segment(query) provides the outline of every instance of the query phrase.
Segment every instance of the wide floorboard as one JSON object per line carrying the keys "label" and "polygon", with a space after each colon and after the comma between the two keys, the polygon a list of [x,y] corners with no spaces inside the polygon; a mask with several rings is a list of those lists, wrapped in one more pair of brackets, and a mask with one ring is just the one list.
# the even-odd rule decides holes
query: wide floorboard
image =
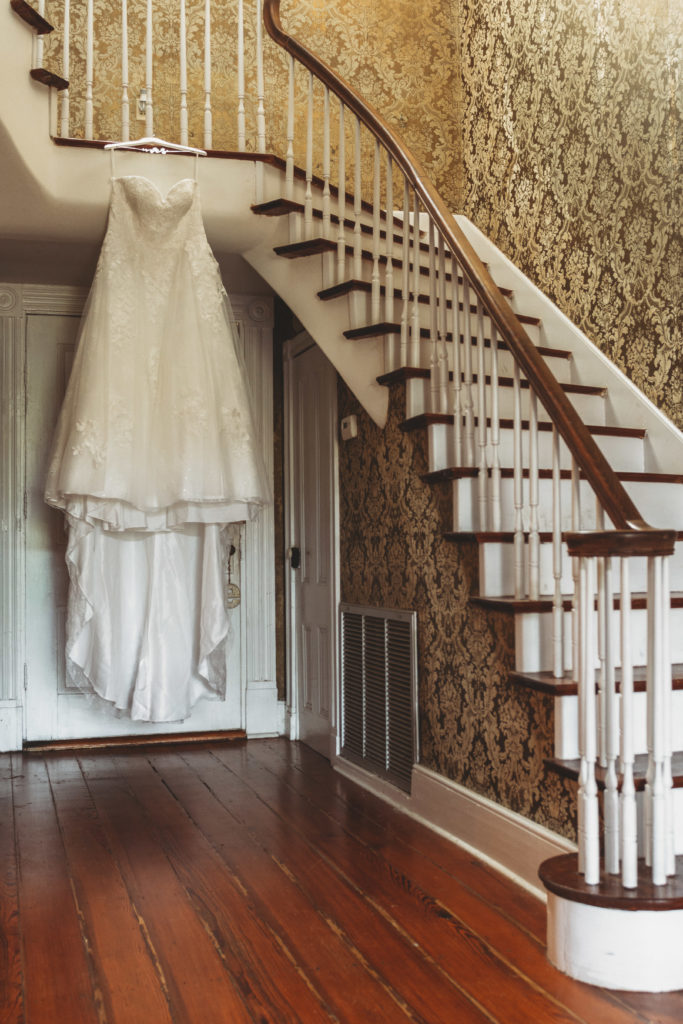
{"label": "wide floorboard", "polygon": [[235,1024],[253,1022],[369,1024],[411,1021],[427,1024],[562,1024],[626,1024],[683,1022],[683,996],[610,993],[571,981],[549,966],[544,951],[545,913],[542,903],[462,850],[379,801],[333,771],[326,761],[303,745],[276,741],[0,755],[0,1024]]}

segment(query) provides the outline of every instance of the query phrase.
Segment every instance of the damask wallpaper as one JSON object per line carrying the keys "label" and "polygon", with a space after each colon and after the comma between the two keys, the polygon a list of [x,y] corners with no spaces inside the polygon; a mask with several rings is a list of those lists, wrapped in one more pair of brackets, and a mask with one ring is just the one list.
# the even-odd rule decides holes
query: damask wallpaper
{"label": "damask wallpaper", "polygon": [[340,446],[341,597],[343,601],[417,611],[422,764],[562,834],[573,838],[575,825],[574,787],[545,769],[543,758],[552,755],[553,733],[552,698],[518,688],[507,679],[514,662],[512,618],[473,606],[468,599],[478,591],[476,543],[449,543],[442,534],[448,528],[450,492],[422,483],[419,475],[427,471],[426,440],[422,434],[403,433],[399,426],[406,413],[404,386],[392,387],[387,426],[380,432],[340,380],[339,385],[339,418],[355,413],[359,424],[358,437]]}
{"label": "damask wallpaper", "polygon": [[[453,22],[448,5],[438,0],[396,0],[390,4],[363,0],[349,0],[337,5],[316,0],[283,0],[281,11],[284,27],[303,41],[360,91],[406,139],[440,182],[451,204],[459,206],[460,135],[443,132],[443,126],[454,123],[459,88]],[[211,0],[212,52],[211,56],[213,149],[237,150],[237,0]],[[94,138],[121,138],[121,0],[94,0]],[[179,67],[179,0],[153,0],[154,65],[153,84],[155,134],[168,139],[178,138],[180,118]],[[204,96],[204,0],[186,0],[189,132],[191,144],[202,145]],[[283,154],[286,135],[287,78],[286,56],[263,32],[267,151]],[[86,4],[71,4],[70,40],[71,136],[82,137],[84,121],[86,40],[85,21]],[[131,104],[131,137],[144,135],[145,119],[135,119],[134,105],[145,82],[145,1],[128,0],[129,93]],[[256,149],[255,132],[257,110],[255,0],[244,0],[247,149]],[[47,0],[46,15],[58,31],[46,41],[46,66],[61,73],[63,0]],[[295,151],[299,165],[305,162],[307,75],[297,73]],[[316,92],[317,171],[321,163],[320,144],[323,93]],[[332,139],[333,169],[337,141]]]}
{"label": "damask wallpaper", "polygon": [[452,130],[462,135],[465,176],[463,212],[497,243],[673,421],[683,428],[683,336],[682,313],[683,256],[681,191],[683,8],[682,0],[460,0],[455,14],[462,72],[463,116]]}

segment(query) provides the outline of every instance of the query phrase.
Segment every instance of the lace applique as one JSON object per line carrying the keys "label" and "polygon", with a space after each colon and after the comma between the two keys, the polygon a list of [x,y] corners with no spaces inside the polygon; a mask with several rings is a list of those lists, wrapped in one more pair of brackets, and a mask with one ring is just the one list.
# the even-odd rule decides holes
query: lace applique
{"label": "lace applique", "polygon": [[182,419],[186,426],[187,431],[195,437],[199,437],[206,434],[207,428],[207,414],[205,397],[196,389],[185,389],[181,394],[181,406],[175,413]]}
{"label": "lace applique", "polygon": [[250,417],[242,410],[237,407],[229,407],[223,406],[220,411],[221,423],[221,434],[229,440],[233,449],[243,451],[251,448],[253,443]]}
{"label": "lace applique", "polygon": [[126,446],[132,442],[133,424],[133,419],[130,410],[130,403],[119,397],[112,399],[111,405],[110,420],[113,441],[119,445]]}
{"label": "lace applique", "polygon": [[78,434],[82,435],[82,439],[79,444],[72,446],[72,451],[73,455],[78,456],[85,453],[89,453],[95,466],[99,467],[103,464],[105,456],[104,447],[100,438],[98,438],[95,423],[91,418],[86,420],[78,420],[75,424],[75,429]]}

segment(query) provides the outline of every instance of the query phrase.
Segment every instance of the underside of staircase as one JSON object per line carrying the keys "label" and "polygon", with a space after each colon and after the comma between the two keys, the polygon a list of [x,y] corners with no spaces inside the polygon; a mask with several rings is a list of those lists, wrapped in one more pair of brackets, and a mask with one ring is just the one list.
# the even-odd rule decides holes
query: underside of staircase
{"label": "underside of staircase", "polygon": [[[579,688],[571,643],[566,640],[557,661],[557,624],[566,638],[572,637],[578,559],[564,544],[560,565],[553,554],[553,493],[563,494],[565,511],[580,497],[583,515],[579,529],[566,512],[560,526],[563,535],[605,530],[605,516],[596,510],[587,474],[576,470],[565,449],[555,465],[552,420],[532,400],[529,379],[517,369],[511,348],[469,287],[453,252],[438,252],[427,224],[348,192],[345,200],[328,180],[296,166],[288,177],[286,159],[265,154],[210,154],[216,182],[233,157],[247,178],[263,169],[263,195],[249,188],[239,224],[244,224],[242,256],[292,309],[377,424],[383,426],[390,388],[405,394],[404,431],[423,436],[429,458],[423,482],[450,491],[453,511],[443,533],[450,544],[477,544],[479,590],[470,597],[477,606],[510,617],[515,635],[515,665],[508,684],[552,697],[554,752],[547,762],[550,771],[579,784],[581,771]],[[549,956],[563,971],[588,981],[615,987],[683,987],[683,957],[679,944],[683,918],[683,548],[683,438],[590,343],[563,318],[477,229],[463,218],[454,218],[516,319],[644,519],[654,528],[677,531],[670,563],[671,716],[671,801],[677,826],[672,840],[677,870],[662,884],[655,884],[641,844],[636,886],[625,889],[617,874],[602,871],[597,884],[586,884],[576,853],[545,861],[539,874],[549,895]],[[645,731],[648,671],[648,571],[641,557],[633,559],[630,596],[635,720],[634,784],[641,816],[652,741]],[[460,387],[475,397],[497,384],[496,398],[479,421],[476,408],[446,412],[440,396]],[[88,149],[91,160],[103,161],[102,143],[55,139],[71,158]],[[23,0],[11,0],[12,9],[38,34],[49,28]],[[655,944],[661,961],[650,982],[638,951]],[[41,68],[31,69],[32,79],[56,91],[69,84]],[[609,772],[606,764],[597,770],[596,787],[603,801]],[[621,668],[614,665],[615,692],[622,690]],[[608,603],[619,612],[621,597],[608,591]],[[524,549],[522,593],[519,584],[520,542]],[[515,452],[522,451],[521,473],[515,474]],[[494,491],[500,496],[498,511],[492,512]],[[521,493],[533,512],[521,511]],[[605,652],[597,652],[596,663],[604,666]],[[454,441],[459,418],[463,437]],[[610,960],[620,962],[611,975]]]}

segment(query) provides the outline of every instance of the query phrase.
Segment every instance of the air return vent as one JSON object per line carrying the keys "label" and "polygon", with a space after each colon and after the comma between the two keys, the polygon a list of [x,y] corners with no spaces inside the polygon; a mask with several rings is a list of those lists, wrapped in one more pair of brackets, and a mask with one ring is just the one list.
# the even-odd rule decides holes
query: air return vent
{"label": "air return vent", "polygon": [[390,781],[405,791],[410,791],[412,766],[418,759],[416,613],[341,604],[342,680],[342,745],[341,756]]}

